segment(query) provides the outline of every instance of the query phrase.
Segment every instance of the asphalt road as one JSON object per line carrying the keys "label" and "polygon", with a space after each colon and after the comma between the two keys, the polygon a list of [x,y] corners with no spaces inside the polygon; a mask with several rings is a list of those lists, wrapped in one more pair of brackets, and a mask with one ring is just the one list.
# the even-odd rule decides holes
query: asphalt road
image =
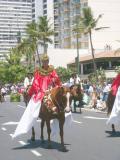
{"label": "asphalt road", "polygon": [[81,115],[78,111],[78,113],[73,113],[73,123],[65,129],[65,136],[64,134],[65,145],[67,149],[67,152],[60,152],[60,140],[59,135],[52,137],[52,149],[47,149],[47,136],[46,132],[44,133],[46,141],[43,145],[40,140],[40,122],[38,121],[35,126],[36,134],[36,141],[32,143],[30,139],[31,135],[31,131],[27,134],[19,137],[13,140],[11,135],[13,134],[17,124],[25,109],[23,102],[17,103],[3,102],[5,103],[0,104],[0,160],[33,160],[37,159],[46,160],[120,160],[120,131],[119,133],[120,128],[117,128],[116,134],[112,134],[111,127],[106,125],[107,117],[105,113],[98,113],[94,111],[87,111],[83,110]]}

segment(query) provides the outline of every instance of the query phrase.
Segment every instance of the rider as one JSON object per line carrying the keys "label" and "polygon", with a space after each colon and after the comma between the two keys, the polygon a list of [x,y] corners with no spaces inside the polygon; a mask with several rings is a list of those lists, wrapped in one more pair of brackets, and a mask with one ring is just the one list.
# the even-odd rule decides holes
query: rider
{"label": "rider", "polygon": [[[61,82],[53,66],[51,65],[49,65],[49,58],[47,54],[43,54],[41,59],[42,63],[42,67],[41,68],[36,70],[34,75],[34,79],[33,83],[31,87],[28,91],[28,93],[31,97],[33,94],[33,97],[34,101],[38,101],[38,100],[42,101],[43,98],[46,93],[49,89],[54,87],[57,86],[61,86]],[[53,108],[55,112],[56,112],[56,108]]]}
{"label": "rider", "polygon": [[42,59],[42,67],[36,70],[34,74],[34,79],[32,85],[28,90],[28,94],[29,94],[31,98],[24,113],[19,122],[14,134],[13,133],[13,138],[17,137],[19,135],[27,133],[32,127],[37,119],[38,118],[41,105],[41,103],[45,94],[51,84],[53,86],[55,87],[63,85],[62,84],[53,66],[51,65],[49,65],[49,58],[47,54],[43,54]]}

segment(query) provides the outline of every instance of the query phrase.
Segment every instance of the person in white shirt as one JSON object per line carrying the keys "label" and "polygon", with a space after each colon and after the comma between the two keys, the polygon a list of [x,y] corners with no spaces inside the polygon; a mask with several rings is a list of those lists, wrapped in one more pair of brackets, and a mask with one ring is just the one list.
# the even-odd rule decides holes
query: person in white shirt
{"label": "person in white shirt", "polygon": [[74,85],[75,83],[75,78],[74,73],[70,78],[69,83],[70,81],[70,86]]}
{"label": "person in white shirt", "polygon": [[28,73],[24,80],[24,86],[26,90],[30,85],[32,85],[33,79],[34,79],[32,75],[32,73]]}
{"label": "person in white shirt", "polygon": [[80,78],[77,74],[76,76],[75,80],[75,84],[80,84]]}

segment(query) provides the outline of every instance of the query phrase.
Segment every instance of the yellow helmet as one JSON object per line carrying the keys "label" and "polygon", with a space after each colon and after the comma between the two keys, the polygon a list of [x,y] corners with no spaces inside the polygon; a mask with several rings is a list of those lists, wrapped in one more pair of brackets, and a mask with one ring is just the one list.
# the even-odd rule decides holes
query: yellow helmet
{"label": "yellow helmet", "polygon": [[47,54],[45,52],[41,57],[41,61],[49,61],[49,58]]}

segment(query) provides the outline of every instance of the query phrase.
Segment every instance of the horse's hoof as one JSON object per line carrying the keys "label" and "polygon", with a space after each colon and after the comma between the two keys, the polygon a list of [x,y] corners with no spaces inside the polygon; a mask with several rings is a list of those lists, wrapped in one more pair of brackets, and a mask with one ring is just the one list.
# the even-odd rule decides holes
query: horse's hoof
{"label": "horse's hoof", "polygon": [[35,141],[35,137],[33,135],[31,138],[31,141]]}

